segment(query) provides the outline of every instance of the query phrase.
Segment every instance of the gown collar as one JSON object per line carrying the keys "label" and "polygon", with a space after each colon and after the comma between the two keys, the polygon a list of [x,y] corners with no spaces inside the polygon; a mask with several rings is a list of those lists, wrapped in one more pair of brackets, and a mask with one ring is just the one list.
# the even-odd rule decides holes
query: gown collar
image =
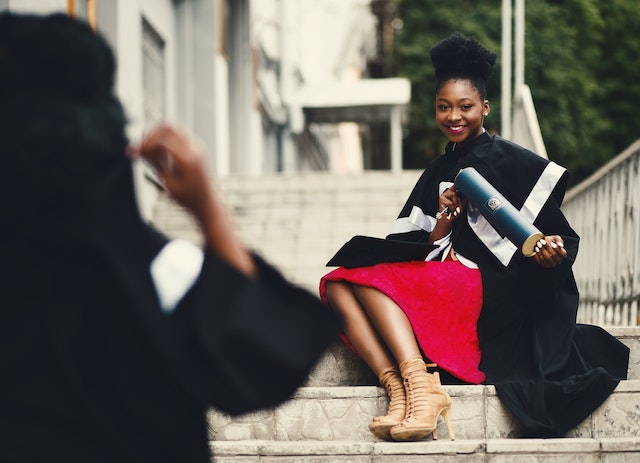
{"label": "gown collar", "polygon": [[474,139],[462,145],[457,144],[452,142],[447,143],[444,154],[458,160],[462,158],[474,148],[482,144],[486,143],[491,142],[492,138],[487,131],[483,131],[483,133]]}

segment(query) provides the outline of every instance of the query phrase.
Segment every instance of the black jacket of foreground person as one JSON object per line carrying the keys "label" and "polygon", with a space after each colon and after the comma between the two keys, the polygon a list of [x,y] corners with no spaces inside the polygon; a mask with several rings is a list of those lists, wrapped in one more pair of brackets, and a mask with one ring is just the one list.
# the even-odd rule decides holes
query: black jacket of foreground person
{"label": "black jacket of foreground person", "polygon": [[113,93],[114,58],[106,42],[86,26],[63,15],[39,16],[0,14],[0,180],[2,225],[0,230],[0,460],[4,462],[160,462],[185,463],[210,461],[205,413],[212,406],[234,415],[284,402],[303,381],[337,331],[337,319],[313,295],[288,283],[270,266],[246,251],[253,274],[242,271],[212,243],[203,250],[189,244],[169,240],[146,224],[137,210],[122,107]]}

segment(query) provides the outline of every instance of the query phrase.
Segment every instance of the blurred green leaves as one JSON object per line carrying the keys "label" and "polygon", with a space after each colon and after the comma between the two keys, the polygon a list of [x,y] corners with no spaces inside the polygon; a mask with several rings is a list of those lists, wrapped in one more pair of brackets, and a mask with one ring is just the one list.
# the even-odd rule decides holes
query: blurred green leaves
{"label": "blurred green leaves", "polygon": [[[640,57],[640,8],[637,0],[527,0],[525,15],[525,81],[531,89],[542,133],[549,157],[570,169],[572,185],[583,179],[640,137],[640,111],[635,111],[635,105],[640,103],[640,83],[638,65]],[[404,152],[404,168],[422,168],[428,160],[442,153],[446,139],[438,130],[434,120],[433,97],[435,82],[429,56],[429,49],[443,38],[456,32],[475,37],[484,45],[498,53],[498,62],[487,88],[492,110],[485,125],[488,130],[500,133],[501,26],[502,0],[443,2],[432,0],[389,0],[403,26],[394,36],[394,57],[397,74],[409,78],[412,83],[412,102]]]}

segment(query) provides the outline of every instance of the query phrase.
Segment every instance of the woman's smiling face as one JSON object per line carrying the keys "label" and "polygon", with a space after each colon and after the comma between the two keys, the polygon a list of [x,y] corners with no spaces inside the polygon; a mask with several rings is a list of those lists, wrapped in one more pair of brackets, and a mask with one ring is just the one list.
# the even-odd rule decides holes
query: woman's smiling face
{"label": "woman's smiling face", "polygon": [[468,79],[451,79],[442,83],[436,95],[435,104],[436,119],[438,126],[451,142],[462,144],[482,134],[483,130],[483,119],[490,111],[488,100],[481,99],[480,92]]}

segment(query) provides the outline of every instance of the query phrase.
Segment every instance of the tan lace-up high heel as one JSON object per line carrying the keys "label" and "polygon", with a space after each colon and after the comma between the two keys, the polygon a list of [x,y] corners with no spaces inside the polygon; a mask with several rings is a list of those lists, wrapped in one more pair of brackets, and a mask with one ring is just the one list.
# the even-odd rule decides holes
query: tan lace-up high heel
{"label": "tan lace-up high heel", "polygon": [[386,390],[389,397],[389,402],[387,415],[383,416],[374,417],[373,421],[369,426],[370,431],[378,438],[386,440],[392,440],[390,434],[390,429],[394,426],[402,422],[405,417],[406,405],[406,397],[404,384],[398,368],[394,366],[383,370],[379,376],[380,383]]}
{"label": "tan lace-up high heel", "polygon": [[405,419],[390,430],[391,438],[398,441],[412,441],[424,439],[433,433],[433,438],[437,440],[437,418],[442,414],[446,422],[451,441],[455,439],[450,420],[451,397],[442,387],[438,371],[432,374],[427,372],[427,367],[435,367],[435,364],[426,365],[421,357],[414,357],[400,364],[400,371],[403,378],[406,392],[407,407]]}

